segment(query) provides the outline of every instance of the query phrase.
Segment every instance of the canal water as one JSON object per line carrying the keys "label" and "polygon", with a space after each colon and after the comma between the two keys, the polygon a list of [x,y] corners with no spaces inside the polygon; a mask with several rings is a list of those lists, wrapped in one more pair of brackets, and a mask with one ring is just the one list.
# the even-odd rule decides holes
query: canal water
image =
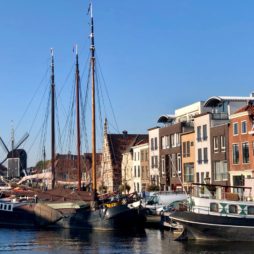
{"label": "canal water", "polygon": [[75,230],[46,230],[0,229],[0,252],[5,253],[59,253],[63,254],[68,253],[76,254],[74,253],[113,254],[130,254],[135,253],[154,254],[171,254],[186,253],[190,254],[195,253],[202,253],[206,254],[213,253],[254,253],[254,243],[246,242],[247,243],[237,242],[230,243],[220,242],[202,242],[197,241],[181,242],[172,241],[172,235],[170,231],[162,231],[154,229],[145,229],[145,231],[141,233],[134,233],[104,232],[95,232]]}

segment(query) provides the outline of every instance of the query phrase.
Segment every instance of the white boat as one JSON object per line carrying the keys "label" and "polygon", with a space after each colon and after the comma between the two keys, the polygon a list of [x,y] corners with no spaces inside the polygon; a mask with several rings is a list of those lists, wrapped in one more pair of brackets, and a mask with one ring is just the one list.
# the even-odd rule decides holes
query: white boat
{"label": "white boat", "polygon": [[193,191],[192,195],[189,199],[189,209],[186,211],[175,211],[170,215],[170,219],[179,223],[183,226],[182,235],[189,239],[215,240],[238,241],[254,241],[254,203],[247,192],[251,189],[250,187],[236,186],[228,186],[205,184],[193,184]]}

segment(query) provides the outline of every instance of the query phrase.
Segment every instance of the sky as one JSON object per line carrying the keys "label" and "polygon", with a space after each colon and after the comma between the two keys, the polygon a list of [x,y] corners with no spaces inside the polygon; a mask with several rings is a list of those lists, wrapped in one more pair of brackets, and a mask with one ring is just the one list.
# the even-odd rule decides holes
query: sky
{"label": "sky", "polygon": [[[254,2],[250,0],[155,0],[93,0],[93,9],[95,27],[96,59],[101,69],[117,124],[113,124],[114,118],[108,113],[110,132],[126,130],[130,133],[147,133],[147,129],[156,126],[158,117],[162,114],[173,114],[175,109],[214,96],[248,96],[254,89]],[[64,111],[68,111],[69,97],[74,79],[74,62],[73,45],[78,44],[83,87],[85,87],[87,58],[89,51],[89,18],[87,14],[88,0],[45,0],[41,1],[27,0],[0,0],[0,85],[1,89],[0,110],[1,119],[0,135],[10,148],[11,129],[15,128],[15,140],[20,139],[27,130],[30,135],[24,147],[28,152],[28,164],[33,165],[39,158],[39,130],[45,116],[36,112],[40,104],[42,113],[45,108],[43,101],[48,101],[44,86],[49,86],[50,47],[55,49],[55,73],[56,87],[59,100],[60,128],[64,129]],[[0,158],[4,158],[6,153],[0,148]],[[47,133],[47,139],[51,134]],[[48,157],[51,151],[47,151]]]}

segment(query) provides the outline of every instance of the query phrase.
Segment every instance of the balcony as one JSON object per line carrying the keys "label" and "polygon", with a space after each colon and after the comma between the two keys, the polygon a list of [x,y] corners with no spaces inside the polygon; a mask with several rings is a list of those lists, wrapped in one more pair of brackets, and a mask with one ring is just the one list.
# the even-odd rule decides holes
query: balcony
{"label": "balcony", "polygon": [[229,118],[228,119],[228,114],[226,113],[212,113],[212,119],[215,120],[228,120]]}

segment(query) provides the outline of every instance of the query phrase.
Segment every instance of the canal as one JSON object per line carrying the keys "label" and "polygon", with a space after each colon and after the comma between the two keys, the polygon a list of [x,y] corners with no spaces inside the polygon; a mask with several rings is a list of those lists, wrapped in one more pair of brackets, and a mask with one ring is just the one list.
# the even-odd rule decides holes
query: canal
{"label": "canal", "polygon": [[176,242],[171,239],[172,236],[170,231],[162,231],[154,229],[147,229],[141,233],[134,233],[100,232],[95,232],[75,230],[34,230],[0,229],[0,252],[5,253],[11,252],[12,253],[59,253],[63,254],[68,253],[90,253],[97,254],[101,253],[106,254],[116,254],[143,253],[148,254],[153,253],[157,254],[161,253],[166,254],[191,253],[203,253],[207,254],[212,253],[254,253],[254,243],[233,242],[229,243],[223,242],[202,242],[197,241],[181,242]]}

